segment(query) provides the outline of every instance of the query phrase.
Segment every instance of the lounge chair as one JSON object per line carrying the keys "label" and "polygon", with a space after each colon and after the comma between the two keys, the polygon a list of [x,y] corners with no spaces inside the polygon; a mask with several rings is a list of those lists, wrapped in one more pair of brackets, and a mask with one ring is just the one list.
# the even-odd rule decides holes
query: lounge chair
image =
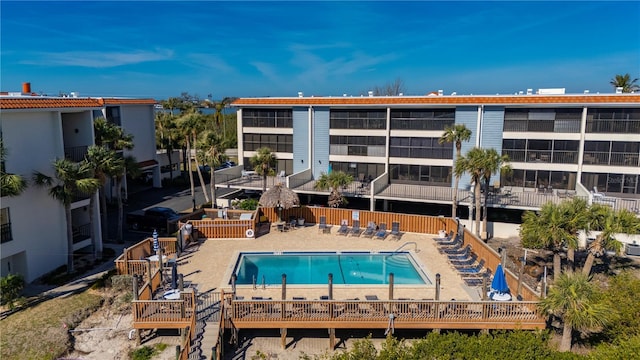
{"label": "lounge chair", "polygon": [[353,225],[350,231],[349,230],[349,234],[356,236],[359,236],[362,230],[361,231],[360,225],[360,221],[358,220],[353,220]]}
{"label": "lounge chair", "polygon": [[469,257],[465,259],[455,260],[450,260],[450,263],[455,267],[459,267],[473,265],[476,261],[478,256],[474,253],[472,253]]}
{"label": "lounge chair", "polygon": [[340,227],[337,232],[337,234],[346,236],[348,234],[349,230],[348,224],[348,220],[344,219],[343,219],[341,223]]}
{"label": "lounge chair", "polygon": [[376,238],[383,240],[387,235],[387,232],[386,223],[381,223],[379,226],[379,228],[376,232],[375,234]]}
{"label": "lounge chair", "polygon": [[478,273],[483,269],[484,265],[484,260],[481,260],[477,265],[469,267],[470,266],[461,266],[463,267],[454,266],[457,270],[458,272],[465,273]]}
{"label": "lounge chair", "polygon": [[402,234],[399,229],[400,227],[400,223],[398,222],[392,222],[392,228],[390,234],[394,239],[399,240],[402,236]]}
{"label": "lounge chair", "polygon": [[320,232],[324,234],[329,233],[330,233],[330,227],[326,222],[326,217],[324,216],[320,216],[319,231]]}
{"label": "lounge chair", "polygon": [[467,258],[471,255],[471,247],[472,246],[468,245],[464,247],[464,248],[457,251],[445,252],[450,260],[461,260]]}
{"label": "lounge chair", "polygon": [[371,237],[375,234],[376,230],[375,222],[371,221],[369,221],[369,222],[366,229],[365,230],[362,234],[362,235],[367,237]]}

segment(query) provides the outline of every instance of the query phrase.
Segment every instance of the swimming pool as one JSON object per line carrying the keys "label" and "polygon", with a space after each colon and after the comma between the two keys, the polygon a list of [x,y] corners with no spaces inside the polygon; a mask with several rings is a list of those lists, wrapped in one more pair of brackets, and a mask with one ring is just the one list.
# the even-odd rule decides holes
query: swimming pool
{"label": "swimming pool", "polygon": [[240,253],[233,272],[237,276],[236,285],[262,284],[270,285],[282,284],[282,274],[287,274],[287,284],[302,285],[328,284],[328,273],[333,273],[333,284],[338,285],[381,285],[388,284],[389,273],[394,273],[394,284],[403,285],[431,285],[432,283],[416,262],[409,252],[382,252],[378,253],[364,252],[294,252],[272,253],[246,253]]}

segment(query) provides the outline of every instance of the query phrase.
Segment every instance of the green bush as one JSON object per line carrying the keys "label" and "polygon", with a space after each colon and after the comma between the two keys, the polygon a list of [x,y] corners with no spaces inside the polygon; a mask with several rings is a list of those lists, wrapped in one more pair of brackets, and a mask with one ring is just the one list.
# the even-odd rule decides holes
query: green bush
{"label": "green bush", "polygon": [[131,292],[133,288],[133,277],[130,275],[115,275],[111,277],[111,281],[113,289],[119,291],[127,291]]}
{"label": "green bush", "polygon": [[11,310],[13,309],[15,300],[19,298],[20,294],[24,287],[24,279],[22,275],[18,274],[10,274],[0,279],[0,303],[3,305],[7,304]]}
{"label": "green bush", "polygon": [[238,208],[244,210],[256,210],[258,206],[258,199],[254,199],[250,198],[251,199],[245,199],[240,201],[238,205]]}
{"label": "green bush", "polygon": [[153,346],[154,347],[145,345],[137,349],[132,350],[129,355],[132,360],[149,360],[166,349],[169,345],[162,343],[160,343]]}

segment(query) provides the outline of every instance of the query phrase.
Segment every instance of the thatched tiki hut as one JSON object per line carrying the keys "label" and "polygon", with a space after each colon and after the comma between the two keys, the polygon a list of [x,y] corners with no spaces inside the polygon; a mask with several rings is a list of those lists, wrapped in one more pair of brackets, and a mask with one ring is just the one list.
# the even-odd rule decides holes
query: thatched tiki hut
{"label": "thatched tiki hut", "polygon": [[[298,195],[293,191],[282,184],[277,184],[262,194],[259,200],[259,205],[263,207],[272,207],[277,209],[279,218],[281,218],[281,213],[282,209],[288,209],[300,205],[300,201]],[[279,219],[280,221],[283,219]]]}

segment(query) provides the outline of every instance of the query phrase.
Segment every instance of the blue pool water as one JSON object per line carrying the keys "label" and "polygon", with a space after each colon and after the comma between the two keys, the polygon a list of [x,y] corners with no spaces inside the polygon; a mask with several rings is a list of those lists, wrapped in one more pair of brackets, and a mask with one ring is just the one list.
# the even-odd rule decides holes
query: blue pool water
{"label": "blue pool water", "polygon": [[234,270],[238,285],[253,284],[254,279],[257,284],[262,284],[263,278],[266,285],[276,285],[282,283],[282,274],[287,274],[287,284],[327,284],[329,272],[333,274],[333,284],[338,285],[344,284],[355,285],[381,285],[388,284],[389,273],[394,273],[394,284],[405,285],[420,285],[432,284],[423,271],[419,269],[411,255],[407,252],[385,253],[346,252],[340,253],[331,252],[315,253],[241,253]]}

